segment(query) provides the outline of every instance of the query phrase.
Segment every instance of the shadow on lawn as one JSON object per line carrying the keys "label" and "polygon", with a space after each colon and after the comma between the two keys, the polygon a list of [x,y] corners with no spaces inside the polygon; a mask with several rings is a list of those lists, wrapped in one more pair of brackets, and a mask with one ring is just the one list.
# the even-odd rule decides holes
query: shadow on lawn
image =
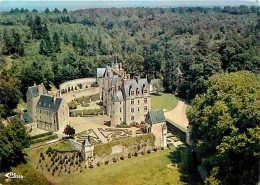
{"label": "shadow on lawn", "polygon": [[190,147],[179,147],[172,151],[168,156],[172,163],[176,165],[178,169],[181,174],[180,180],[185,183],[189,184],[190,185],[202,185],[203,183],[197,171],[196,164],[196,158]]}

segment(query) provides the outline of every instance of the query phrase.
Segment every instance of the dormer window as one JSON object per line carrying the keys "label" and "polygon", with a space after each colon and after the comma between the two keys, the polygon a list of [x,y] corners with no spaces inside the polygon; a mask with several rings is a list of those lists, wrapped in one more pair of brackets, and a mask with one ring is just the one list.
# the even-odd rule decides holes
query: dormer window
{"label": "dormer window", "polygon": [[145,94],[147,94],[147,90],[145,88],[144,93]]}
{"label": "dormer window", "polygon": [[134,91],[131,91],[131,96],[134,96]]}

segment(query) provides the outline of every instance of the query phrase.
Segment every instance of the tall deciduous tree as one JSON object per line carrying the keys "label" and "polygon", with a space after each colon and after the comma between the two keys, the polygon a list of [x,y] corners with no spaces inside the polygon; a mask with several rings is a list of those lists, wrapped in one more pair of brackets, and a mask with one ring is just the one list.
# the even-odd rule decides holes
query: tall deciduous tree
{"label": "tall deciduous tree", "polygon": [[17,121],[14,121],[10,124],[0,129],[0,147],[1,171],[4,170],[9,170],[10,167],[15,166],[24,160],[25,153],[24,153],[23,149],[29,147],[29,139],[27,135],[25,126],[21,123]]}
{"label": "tall deciduous tree", "polygon": [[5,118],[11,114],[13,109],[16,108],[17,105],[21,96],[21,95],[18,88],[16,86],[12,79],[0,75],[0,113],[0,117],[4,117]]}
{"label": "tall deciduous tree", "polygon": [[259,161],[260,153],[259,149],[260,143],[260,82],[259,77],[252,73],[245,71],[239,72],[213,75],[208,82],[208,89],[206,94],[196,97],[192,103],[192,109],[188,114],[189,121],[193,128],[192,136],[195,148],[201,158],[202,164],[209,173],[207,184],[256,184],[259,180]]}

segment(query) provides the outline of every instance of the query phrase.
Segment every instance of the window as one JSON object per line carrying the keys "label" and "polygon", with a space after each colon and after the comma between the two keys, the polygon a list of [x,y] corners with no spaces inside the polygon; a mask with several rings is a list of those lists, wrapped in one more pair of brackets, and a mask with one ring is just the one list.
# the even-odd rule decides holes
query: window
{"label": "window", "polygon": [[120,112],[122,112],[122,108],[120,108]]}
{"label": "window", "polygon": [[131,91],[131,96],[134,96],[134,91]]}
{"label": "window", "polygon": [[134,116],[131,116],[131,120],[134,120]]}
{"label": "window", "polygon": [[140,100],[138,100],[138,105],[140,102]]}
{"label": "window", "polygon": [[131,99],[131,104],[134,104],[134,99]]}
{"label": "window", "polygon": [[146,105],[147,101],[147,98],[144,98],[144,102]]}
{"label": "window", "polygon": [[147,111],[147,106],[144,106],[144,110]]}
{"label": "window", "polygon": [[134,112],[134,108],[131,108],[131,112]]}
{"label": "window", "polygon": [[148,93],[147,92],[146,88],[144,91],[144,94]]}
{"label": "window", "polygon": [[138,112],[140,112],[140,107],[138,107]]}
{"label": "window", "polygon": [[120,118],[120,121],[122,121],[122,118]]}

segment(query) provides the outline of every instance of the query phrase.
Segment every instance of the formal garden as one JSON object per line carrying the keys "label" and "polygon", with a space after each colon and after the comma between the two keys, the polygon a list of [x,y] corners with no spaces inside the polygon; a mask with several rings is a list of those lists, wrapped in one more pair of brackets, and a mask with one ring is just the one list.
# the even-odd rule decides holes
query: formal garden
{"label": "formal garden", "polygon": [[91,143],[94,145],[102,144],[102,142],[92,129],[87,129],[89,130],[83,131],[75,135],[75,140],[80,143],[81,143],[87,139],[89,136],[91,140]]}
{"label": "formal garden", "polygon": [[123,138],[132,137],[132,131],[127,129],[123,129],[111,128],[98,128],[98,129],[100,132],[108,141],[109,142],[121,139]]}

